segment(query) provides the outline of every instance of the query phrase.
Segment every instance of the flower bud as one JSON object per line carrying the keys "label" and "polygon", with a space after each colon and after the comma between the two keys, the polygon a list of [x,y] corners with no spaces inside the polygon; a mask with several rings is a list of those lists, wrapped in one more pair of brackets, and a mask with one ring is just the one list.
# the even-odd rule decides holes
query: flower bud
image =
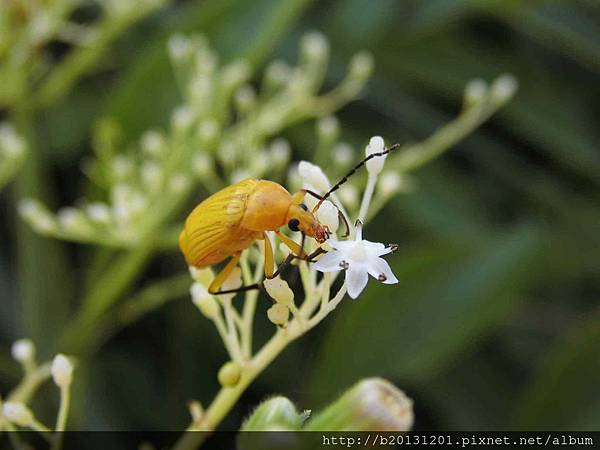
{"label": "flower bud", "polygon": [[412,401],[404,393],[389,382],[380,378],[369,378],[359,382],[346,392],[337,400],[307,422],[305,429],[309,431],[371,431],[375,430],[382,431],[409,431],[412,427],[414,419]]}
{"label": "flower bud", "polygon": [[24,153],[26,148],[26,142],[16,131],[13,126],[7,123],[0,123],[0,152],[2,152],[9,157],[15,157]]}
{"label": "flower bud", "polygon": [[280,303],[276,303],[271,307],[267,310],[267,314],[268,318],[273,324],[278,325],[282,325],[286,324],[289,318],[289,308],[284,304]]}
{"label": "flower bud", "polygon": [[293,291],[289,287],[286,281],[278,277],[270,279],[266,279],[262,282],[269,295],[278,303],[285,305],[289,305],[293,302],[294,298]]}
{"label": "flower bud", "polygon": [[317,211],[316,216],[318,220],[322,225],[326,225],[332,233],[336,232],[339,226],[339,216],[337,208],[333,205],[330,201],[326,200],[321,205]]}
{"label": "flower bud", "polygon": [[350,62],[349,70],[349,74],[352,78],[356,78],[362,80],[366,80],[370,76],[373,71],[374,65],[374,59],[371,53],[366,51],[361,51],[353,56]]}
{"label": "flower bud", "polygon": [[172,115],[172,125],[175,131],[180,133],[184,132],[188,130],[192,124],[194,120],[194,115],[192,111],[188,106],[182,105],[175,109]]}
{"label": "flower bud", "polygon": [[288,161],[290,157],[291,151],[290,145],[288,141],[282,138],[277,138],[271,142],[270,147],[270,157],[272,161],[275,166],[284,166]]}
{"label": "flower bud", "polygon": [[379,190],[381,194],[387,197],[397,192],[400,188],[402,184],[402,180],[400,175],[394,172],[387,172],[382,174],[379,180],[378,184]]}
{"label": "flower bud", "polygon": [[32,341],[28,339],[21,339],[14,342],[11,349],[11,354],[15,360],[21,363],[25,363],[34,360],[35,356],[35,347]]}
{"label": "flower bud", "polygon": [[209,145],[215,141],[219,134],[220,130],[219,124],[216,120],[212,119],[206,119],[201,122],[199,126],[197,131],[197,135],[203,145]]}
{"label": "flower bud", "polygon": [[277,431],[284,430],[291,431],[300,429],[302,422],[302,415],[299,414],[294,404],[288,399],[281,396],[277,396],[262,402],[245,421],[240,431]]}
{"label": "flower bud", "polygon": [[305,182],[309,184],[315,188],[319,191],[325,192],[329,189],[331,185],[327,177],[323,171],[320,167],[316,165],[306,161],[301,161],[298,166],[298,171],[303,178]]}
{"label": "flower bud", "polygon": [[65,355],[61,354],[57,354],[52,362],[51,369],[51,373],[55,384],[61,388],[65,388],[69,387],[72,382],[73,365],[69,359]]}
{"label": "flower bud", "polygon": [[243,60],[239,60],[233,62],[229,64],[223,68],[222,77],[221,77],[223,85],[227,87],[232,89],[238,86],[244,82],[250,77],[251,73],[251,66],[247,61]]}
{"label": "flower bud", "polygon": [[256,104],[256,93],[253,87],[249,85],[245,85],[236,90],[234,97],[235,105],[238,111],[242,114],[246,114],[251,111]]}
{"label": "flower bud", "polygon": [[337,139],[339,134],[340,130],[339,120],[334,116],[326,116],[317,121],[317,131],[320,138],[327,142],[332,142]]}
{"label": "flower bud", "polygon": [[241,376],[241,369],[238,363],[230,361],[223,365],[220,369],[218,373],[218,379],[220,383],[223,387],[231,387],[235,386],[238,382]]}
{"label": "flower bud", "polygon": [[[366,163],[366,167],[368,172],[370,176],[374,176],[379,174],[383,169],[384,163],[387,155],[381,156],[374,157]],[[368,156],[375,153],[379,153],[385,151],[384,144],[384,140],[379,136],[375,136],[370,139],[369,143],[365,149],[365,155]]]}
{"label": "flower bud", "polygon": [[169,188],[174,192],[179,194],[185,192],[189,188],[191,184],[191,180],[189,176],[183,173],[179,172],[180,173],[174,173],[169,183]]}
{"label": "flower bud", "polygon": [[142,136],[140,141],[140,145],[143,152],[149,156],[156,157],[161,155],[166,149],[166,144],[164,135],[160,132],[156,130],[147,130]]}
{"label": "flower bud", "polygon": [[482,101],[487,93],[488,87],[487,83],[485,80],[478,78],[469,81],[465,87],[464,96],[464,102],[465,106],[469,107]]}
{"label": "flower bud", "polygon": [[101,224],[108,224],[111,219],[111,212],[109,207],[107,204],[99,202],[89,203],[85,208],[87,216],[94,222]]}
{"label": "flower bud", "polygon": [[197,152],[192,159],[192,169],[196,176],[200,177],[204,177],[210,174],[214,170],[214,166],[212,158],[205,152]]}
{"label": "flower bud", "polygon": [[348,143],[344,142],[340,142],[333,147],[333,159],[337,165],[345,167],[350,165],[353,159],[354,155],[352,148]]}
{"label": "flower bud", "polygon": [[265,74],[265,83],[269,88],[273,89],[282,85],[287,82],[290,78],[291,74],[291,68],[285,62],[281,61],[273,61],[267,68]]}
{"label": "flower bud", "polygon": [[190,59],[193,53],[193,47],[191,41],[186,37],[180,34],[177,34],[170,37],[168,43],[168,48],[169,54],[173,61],[177,63]]}
{"label": "flower bud", "polygon": [[162,168],[156,163],[151,161],[144,161],[141,168],[141,175],[142,181],[146,189],[151,192],[159,190],[162,186],[163,178]]}
{"label": "flower bud", "polygon": [[37,231],[41,233],[48,233],[56,230],[57,225],[52,214],[38,201],[34,199],[26,199],[19,201],[18,210],[21,216]]}
{"label": "flower bud", "polygon": [[492,82],[491,88],[491,92],[492,98],[498,102],[504,102],[511,98],[517,90],[518,84],[517,79],[513,76],[509,74],[504,74],[497,78]]}
{"label": "flower bud", "polygon": [[191,276],[193,280],[206,286],[210,285],[214,278],[214,275],[211,269],[208,267],[200,269],[193,266],[188,266],[189,271]]}
{"label": "flower bud", "polygon": [[203,284],[196,282],[192,284],[190,289],[190,293],[194,304],[201,312],[204,316],[210,319],[214,318],[219,312],[219,305]]}
{"label": "flower bud", "polygon": [[6,419],[12,423],[22,427],[28,427],[32,425],[35,420],[33,414],[29,408],[24,404],[20,402],[6,402],[3,406],[3,414]]}
{"label": "flower bud", "polygon": [[303,56],[310,60],[321,60],[327,56],[329,52],[329,42],[323,33],[317,31],[313,31],[305,34],[301,39],[300,46]]}

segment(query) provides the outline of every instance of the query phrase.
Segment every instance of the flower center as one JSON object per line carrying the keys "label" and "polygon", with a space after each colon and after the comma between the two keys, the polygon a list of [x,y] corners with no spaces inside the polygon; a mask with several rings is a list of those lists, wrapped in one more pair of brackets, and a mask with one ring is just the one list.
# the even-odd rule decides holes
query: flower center
{"label": "flower center", "polygon": [[365,262],[367,258],[367,252],[365,246],[362,242],[357,242],[350,252],[350,256],[353,261],[361,262]]}

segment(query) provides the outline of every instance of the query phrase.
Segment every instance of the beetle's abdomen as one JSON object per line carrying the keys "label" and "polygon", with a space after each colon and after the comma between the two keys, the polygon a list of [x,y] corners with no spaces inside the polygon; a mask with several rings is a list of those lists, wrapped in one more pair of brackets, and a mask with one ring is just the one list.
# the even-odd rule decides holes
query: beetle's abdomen
{"label": "beetle's abdomen", "polygon": [[179,237],[179,245],[189,265],[197,267],[206,267],[217,263],[239,251],[248,247],[259,235],[255,231],[246,229],[240,225],[245,212],[248,196],[252,193],[259,182],[258,180],[248,179],[228,187],[212,195],[199,204],[187,217],[184,228]]}

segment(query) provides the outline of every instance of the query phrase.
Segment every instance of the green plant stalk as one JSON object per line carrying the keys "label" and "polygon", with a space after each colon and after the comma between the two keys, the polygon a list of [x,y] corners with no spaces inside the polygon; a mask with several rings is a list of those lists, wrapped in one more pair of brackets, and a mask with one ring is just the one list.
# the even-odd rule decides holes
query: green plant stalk
{"label": "green plant stalk", "polygon": [[7,400],[13,402],[18,402],[27,403],[43,383],[51,377],[51,367],[50,362],[39,366],[29,374],[25,376],[19,385],[8,395]]}
{"label": "green plant stalk", "polygon": [[274,335],[253,358],[242,366],[241,378],[234,387],[222,387],[200,421],[193,424],[174,446],[172,450],[192,450],[198,448],[207,436],[207,434],[194,432],[199,431],[209,432],[215,429],[235,404],[246,389],[279,354],[292,342],[307,332],[323,320],[329,313],[333,311],[346,294],[345,284],[331,301],[308,321],[295,319],[289,322],[287,328],[279,328]]}

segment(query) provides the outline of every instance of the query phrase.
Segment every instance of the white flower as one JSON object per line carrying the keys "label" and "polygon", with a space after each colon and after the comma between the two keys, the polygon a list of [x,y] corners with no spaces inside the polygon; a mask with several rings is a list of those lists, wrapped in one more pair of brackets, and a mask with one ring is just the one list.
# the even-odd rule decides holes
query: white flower
{"label": "white flower", "polygon": [[61,388],[66,388],[72,383],[73,365],[69,359],[65,355],[61,354],[57,354],[53,360],[51,367],[51,373],[55,384]]}
{"label": "white flower", "polygon": [[8,402],[4,403],[2,412],[6,419],[11,422],[19,426],[26,427],[30,426],[34,421],[34,417],[30,409],[24,404],[20,402]]}
{"label": "white flower", "polygon": [[[365,149],[365,154],[367,157],[375,153],[380,153],[385,150],[384,141],[380,136],[375,136],[370,139],[369,143]],[[379,174],[383,169],[384,163],[387,155],[382,156],[373,158],[366,163],[366,168],[369,174],[374,176]]]}
{"label": "white flower", "polygon": [[327,242],[335,249],[323,256],[312,266],[317,270],[323,272],[333,272],[346,269],[346,283],[349,296],[355,300],[367,284],[369,274],[381,282],[388,284],[394,284],[398,282],[389,265],[381,256],[385,255],[394,251],[396,246],[387,247],[383,244],[369,241],[362,239],[362,224],[358,221],[354,240],[338,241],[331,238]]}

